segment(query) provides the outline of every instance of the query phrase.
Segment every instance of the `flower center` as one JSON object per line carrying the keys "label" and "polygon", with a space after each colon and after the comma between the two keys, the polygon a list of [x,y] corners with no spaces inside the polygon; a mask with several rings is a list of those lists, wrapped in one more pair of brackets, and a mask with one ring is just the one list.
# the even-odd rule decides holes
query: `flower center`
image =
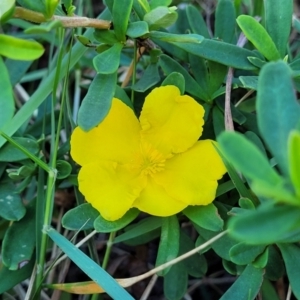
{"label": "flower center", "polygon": [[150,144],[144,141],[141,141],[140,148],[140,152],[136,161],[136,166],[139,170],[141,175],[148,175],[153,176],[153,174],[163,171],[165,167],[165,157],[157,150]]}

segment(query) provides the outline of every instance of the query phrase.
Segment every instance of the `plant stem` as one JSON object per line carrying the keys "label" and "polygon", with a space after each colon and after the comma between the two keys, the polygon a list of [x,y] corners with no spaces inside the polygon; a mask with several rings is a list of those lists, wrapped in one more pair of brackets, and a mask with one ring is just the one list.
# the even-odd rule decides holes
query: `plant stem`
{"label": "plant stem", "polygon": [[114,237],[115,239],[116,232],[111,232],[109,236],[109,238],[107,242],[107,245],[103,261],[102,266],[103,269],[105,270],[107,266],[113,243]]}
{"label": "plant stem", "polygon": [[66,28],[87,27],[91,27],[99,29],[109,29],[111,26],[111,22],[109,21],[98,19],[84,17],[74,16],[70,17],[53,15],[52,18],[48,19],[41,13],[37,12],[17,6],[15,9],[13,17],[18,18],[29,21],[35,23],[41,23],[55,20],[59,20],[62,24],[62,26]]}

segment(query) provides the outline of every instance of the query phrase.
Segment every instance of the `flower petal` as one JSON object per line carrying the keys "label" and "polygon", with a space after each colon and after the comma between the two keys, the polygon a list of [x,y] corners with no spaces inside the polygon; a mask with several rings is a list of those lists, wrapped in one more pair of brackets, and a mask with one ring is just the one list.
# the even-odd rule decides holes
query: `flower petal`
{"label": "flower petal", "polygon": [[87,132],[78,127],[74,131],[71,138],[71,156],[78,164],[82,165],[87,164],[100,159],[107,160],[111,160],[119,162],[127,162],[131,159],[133,154],[139,149],[139,145],[140,135],[139,136],[140,126],[138,120],[131,109],[121,101],[115,98],[112,100],[112,106],[106,118],[98,126]]}
{"label": "flower petal", "polygon": [[137,175],[129,171],[127,167],[111,161],[100,161],[84,165],[81,169],[78,177],[79,185],[79,189],[85,197],[87,202],[91,203],[92,206],[99,211],[104,218],[110,221],[116,220],[120,218],[131,208],[133,203],[140,193],[145,184],[142,177],[137,177]]}
{"label": "flower petal", "polygon": [[135,207],[142,211],[143,211],[152,215],[159,216],[168,216],[173,215],[183,210],[187,205],[187,204],[177,200],[166,193],[163,187],[157,185],[151,177],[149,177],[146,187],[142,190],[140,195],[137,200],[133,203],[133,207]]}
{"label": "flower petal", "polygon": [[217,180],[221,178],[226,172],[225,167],[219,155],[213,145],[213,141],[209,140],[202,140],[204,141],[199,141],[190,149],[182,154],[178,154],[165,162],[165,170],[156,174],[154,178],[156,182],[164,188],[171,197],[175,197],[180,201],[184,202],[189,205],[206,205],[210,203],[214,200],[217,186]]}
{"label": "flower petal", "polygon": [[142,129],[141,133],[143,138],[153,145],[158,150],[164,154],[180,153],[185,151],[195,143],[201,135],[202,131],[204,111],[203,107],[194,100],[194,99],[187,95],[181,96],[179,89],[175,86],[163,86],[152,90],[151,92],[146,98],[140,117],[140,121]]}

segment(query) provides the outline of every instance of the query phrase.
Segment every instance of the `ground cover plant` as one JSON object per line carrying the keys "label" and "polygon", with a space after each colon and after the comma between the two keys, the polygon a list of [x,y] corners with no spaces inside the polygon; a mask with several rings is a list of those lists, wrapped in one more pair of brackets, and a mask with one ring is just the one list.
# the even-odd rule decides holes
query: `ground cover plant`
{"label": "ground cover plant", "polygon": [[300,70],[298,5],[290,0],[263,1],[259,0],[209,0],[205,1],[135,0],[76,1],[68,0],[1,0],[0,5],[0,236],[1,243],[0,288],[1,299],[220,299],[300,299],[300,105],[298,100]]}

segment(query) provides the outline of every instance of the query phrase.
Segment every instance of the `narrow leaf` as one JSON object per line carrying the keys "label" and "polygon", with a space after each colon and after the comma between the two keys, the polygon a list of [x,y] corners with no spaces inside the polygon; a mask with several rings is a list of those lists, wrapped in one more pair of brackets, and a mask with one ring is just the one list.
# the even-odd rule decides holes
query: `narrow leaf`
{"label": "narrow leaf", "polygon": [[112,74],[97,74],[93,80],[85,97],[79,111],[78,118],[78,124],[82,129],[87,131],[98,125],[106,116],[110,109],[112,101],[115,91],[115,87],[117,78],[116,73]]}
{"label": "narrow leaf", "polygon": [[239,26],[247,38],[268,60],[276,60],[280,59],[280,55],[274,43],[269,35],[262,25],[252,17],[246,15],[242,15],[237,18],[237,22]]}
{"label": "narrow leaf", "polygon": [[19,60],[33,60],[38,58],[44,53],[44,49],[42,45],[35,41],[31,41],[10,36],[2,34],[0,34],[0,55],[2,55],[9,58]]}
{"label": "narrow leaf", "polygon": [[96,283],[101,287],[114,299],[119,299],[130,300],[135,299],[129,295],[125,289],[124,289],[103,269],[79,249],[74,246],[73,244],[51,227],[44,229],[48,235],[69,258],[85,273]]}
{"label": "narrow leaf", "polygon": [[269,147],[281,169],[289,177],[288,162],[288,140],[290,132],[297,127],[300,117],[300,106],[296,98],[293,87],[290,67],[285,63],[280,61],[270,63],[264,66],[260,74],[258,83],[257,104],[258,126],[263,137]]}
{"label": "narrow leaf", "polygon": [[295,190],[298,197],[300,198],[300,155],[299,157],[300,149],[300,132],[295,130],[290,133],[288,145],[289,166],[290,176]]}

